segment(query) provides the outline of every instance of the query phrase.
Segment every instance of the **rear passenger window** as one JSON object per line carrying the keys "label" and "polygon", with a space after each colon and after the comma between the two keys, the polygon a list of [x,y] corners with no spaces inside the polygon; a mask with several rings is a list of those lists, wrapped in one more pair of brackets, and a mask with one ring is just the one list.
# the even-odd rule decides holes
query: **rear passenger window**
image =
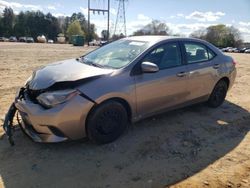
{"label": "rear passenger window", "polygon": [[213,59],[215,57],[215,53],[211,50],[209,48],[207,49],[208,51],[208,55],[209,59]]}
{"label": "rear passenger window", "polygon": [[197,43],[185,43],[184,45],[185,47],[187,58],[188,65],[189,64],[200,62],[207,61],[211,59],[215,56],[215,53],[211,50],[209,49],[204,45]]}

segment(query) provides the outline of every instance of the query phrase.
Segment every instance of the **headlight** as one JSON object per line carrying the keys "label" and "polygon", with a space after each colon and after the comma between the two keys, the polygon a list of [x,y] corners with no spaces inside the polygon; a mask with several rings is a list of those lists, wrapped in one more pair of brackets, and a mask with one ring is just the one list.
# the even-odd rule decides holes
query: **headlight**
{"label": "headlight", "polygon": [[80,93],[76,90],[68,89],[70,90],[62,90],[51,92],[47,92],[40,94],[37,98],[38,102],[42,105],[47,108],[51,108],[59,104],[63,103],[67,101],[76,95]]}

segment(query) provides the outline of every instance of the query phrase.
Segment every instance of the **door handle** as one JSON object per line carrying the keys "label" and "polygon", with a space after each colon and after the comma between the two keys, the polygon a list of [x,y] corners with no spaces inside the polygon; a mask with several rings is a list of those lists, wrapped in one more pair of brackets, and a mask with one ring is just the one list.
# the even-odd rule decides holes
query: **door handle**
{"label": "door handle", "polygon": [[220,66],[220,64],[214,64],[213,68],[216,69],[218,69]]}
{"label": "door handle", "polygon": [[182,77],[186,76],[186,72],[180,72],[175,75],[178,77]]}

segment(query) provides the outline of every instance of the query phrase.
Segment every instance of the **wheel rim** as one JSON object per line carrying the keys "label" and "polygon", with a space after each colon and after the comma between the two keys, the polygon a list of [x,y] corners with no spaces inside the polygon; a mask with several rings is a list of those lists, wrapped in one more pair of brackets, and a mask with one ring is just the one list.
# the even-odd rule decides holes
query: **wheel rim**
{"label": "wheel rim", "polygon": [[104,112],[98,119],[97,128],[98,132],[104,135],[112,134],[113,133],[117,131],[117,127],[122,123],[122,114],[115,110],[115,109],[109,110]]}

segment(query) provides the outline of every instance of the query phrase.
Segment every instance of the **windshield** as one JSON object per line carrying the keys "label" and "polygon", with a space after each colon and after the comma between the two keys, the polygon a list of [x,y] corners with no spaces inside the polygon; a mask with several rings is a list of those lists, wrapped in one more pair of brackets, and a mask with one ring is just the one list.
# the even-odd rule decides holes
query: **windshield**
{"label": "windshield", "polygon": [[148,42],[141,41],[127,40],[118,40],[100,48],[82,57],[82,61],[85,63],[100,67],[105,67],[117,69],[121,68],[129,64],[130,63],[141,53],[148,47]]}

